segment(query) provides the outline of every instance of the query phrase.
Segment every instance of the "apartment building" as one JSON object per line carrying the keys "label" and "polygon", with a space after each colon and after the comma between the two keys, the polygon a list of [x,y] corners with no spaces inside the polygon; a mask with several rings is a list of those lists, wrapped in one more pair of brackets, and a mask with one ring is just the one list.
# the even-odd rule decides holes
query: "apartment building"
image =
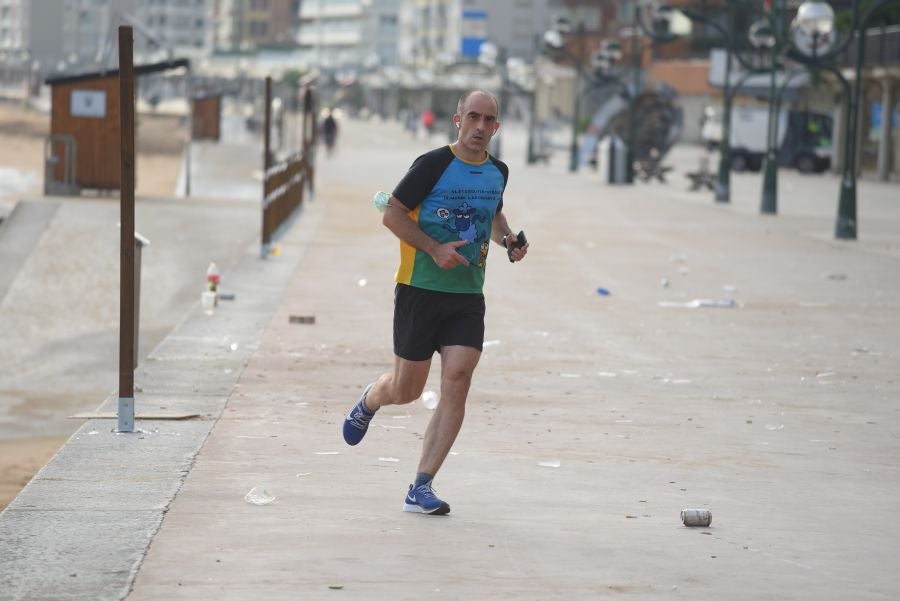
{"label": "apartment building", "polygon": [[444,66],[477,60],[480,46],[484,41],[492,42],[506,57],[518,57],[532,63],[541,51],[541,36],[562,11],[562,2],[554,0],[404,0],[401,5],[399,43],[399,63],[410,68],[439,69]]}
{"label": "apartment building", "polygon": [[304,61],[310,66],[314,65],[327,69],[348,68],[371,68],[394,65],[397,60],[397,34],[400,0],[303,0],[300,10],[300,24],[297,39]]}
{"label": "apartment building", "polygon": [[92,69],[115,62],[118,25],[134,26],[134,47],[137,60],[162,52],[175,54],[196,53],[206,48],[210,23],[210,0],[0,0],[0,54],[9,62],[29,63],[36,72],[53,74]]}
{"label": "apartment building", "polygon": [[249,52],[265,47],[277,47],[286,48],[294,46],[299,17],[301,0],[212,0],[209,33],[209,47],[216,52]]}
{"label": "apartment building", "polygon": [[44,73],[63,72],[85,62],[94,60],[103,47],[113,7],[111,2],[99,0],[0,0],[0,50],[6,62],[28,63],[36,72]]}
{"label": "apartment building", "polygon": [[[114,5],[117,10],[127,12],[128,4],[133,4],[132,14],[150,33],[158,38],[158,42],[175,50],[195,50],[204,48],[207,43],[207,34],[210,24],[210,0],[131,0],[118,7],[119,1],[113,0],[109,3]],[[136,46],[140,47],[142,36],[136,32],[135,39]]]}

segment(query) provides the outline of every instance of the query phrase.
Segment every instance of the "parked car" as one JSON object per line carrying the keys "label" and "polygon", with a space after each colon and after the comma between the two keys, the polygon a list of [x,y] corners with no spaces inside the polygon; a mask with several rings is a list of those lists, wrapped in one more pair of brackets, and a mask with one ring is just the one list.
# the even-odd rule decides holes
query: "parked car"
{"label": "parked car", "polygon": [[[777,160],[779,166],[792,167],[804,173],[821,172],[830,168],[832,151],[832,118],[825,114],[794,110],[781,110],[778,115],[778,145]],[[762,167],[767,146],[768,118],[768,107],[743,107],[739,106],[732,109],[730,140],[732,170],[737,171],[759,171]],[[709,149],[717,148],[721,143],[722,125],[719,111],[707,106],[701,130],[701,137]]]}

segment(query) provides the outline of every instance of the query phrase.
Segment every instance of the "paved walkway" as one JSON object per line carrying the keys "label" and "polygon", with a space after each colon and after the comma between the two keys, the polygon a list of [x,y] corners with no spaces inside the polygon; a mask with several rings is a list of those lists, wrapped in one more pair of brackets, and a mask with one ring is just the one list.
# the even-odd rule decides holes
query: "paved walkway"
{"label": "paved walkway", "polygon": [[[382,410],[361,446],[346,448],[338,433],[343,414],[369,380],[391,365],[390,313],[397,246],[370,204],[374,190],[390,189],[422,146],[390,125],[346,123],[337,155],[319,160],[318,193],[270,261],[247,260],[227,276],[239,297],[210,318],[193,311],[138,372],[139,407],[196,408],[209,419],[186,423],[152,422],[139,437],[117,436],[95,422],[86,424],[68,447],[71,472],[51,463],[0,518],[0,588],[16,598],[118,599],[203,599],[586,599],[630,593],[638,598],[668,596],[689,599],[892,599],[900,595],[898,579],[883,567],[899,563],[900,453],[896,339],[900,338],[900,211],[890,187],[860,185],[860,242],[832,241],[833,211],[808,202],[807,189],[832,183],[784,174],[797,193],[783,195],[783,216],[756,216],[751,179],[735,178],[735,204],[715,207],[709,195],[681,193],[681,184],[605,188],[594,175],[564,173],[564,162],[526,169],[517,158],[515,131],[504,140],[513,171],[505,205],[513,226],[527,231],[533,248],[524,264],[510,265],[495,248],[488,278],[488,343],[475,378],[463,431],[435,484],[454,509],[445,519],[400,512],[430,413],[421,403]],[[714,515],[711,529],[682,528],[678,513],[684,507],[707,507]],[[277,497],[269,506],[248,505],[243,495],[260,484]],[[68,479],[79,480],[81,495],[60,498]],[[315,325],[291,324],[291,315],[315,315]],[[428,389],[437,390],[438,359]]]}

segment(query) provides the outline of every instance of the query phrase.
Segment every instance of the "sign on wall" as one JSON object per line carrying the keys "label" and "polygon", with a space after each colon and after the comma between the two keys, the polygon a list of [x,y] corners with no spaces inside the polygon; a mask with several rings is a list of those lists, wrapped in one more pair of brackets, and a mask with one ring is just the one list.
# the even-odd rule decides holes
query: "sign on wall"
{"label": "sign on wall", "polygon": [[106,92],[102,90],[72,90],[70,98],[70,115],[74,117],[83,117],[102,118],[106,116]]}
{"label": "sign on wall", "polygon": [[464,10],[462,17],[462,39],[461,56],[473,58],[478,57],[481,44],[487,40],[487,12],[482,10]]}

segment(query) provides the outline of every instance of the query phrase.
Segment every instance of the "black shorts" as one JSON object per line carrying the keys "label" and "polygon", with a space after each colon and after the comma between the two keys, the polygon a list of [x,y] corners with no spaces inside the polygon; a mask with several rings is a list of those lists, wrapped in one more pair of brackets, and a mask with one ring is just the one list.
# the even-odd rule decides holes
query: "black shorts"
{"label": "black shorts", "polygon": [[483,293],[447,293],[428,290],[397,283],[395,290],[395,302],[393,336],[395,355],[413,361],[429,360],[442,346],[459,345],[475,348],[481,352],[484,338],[485,303]]}

